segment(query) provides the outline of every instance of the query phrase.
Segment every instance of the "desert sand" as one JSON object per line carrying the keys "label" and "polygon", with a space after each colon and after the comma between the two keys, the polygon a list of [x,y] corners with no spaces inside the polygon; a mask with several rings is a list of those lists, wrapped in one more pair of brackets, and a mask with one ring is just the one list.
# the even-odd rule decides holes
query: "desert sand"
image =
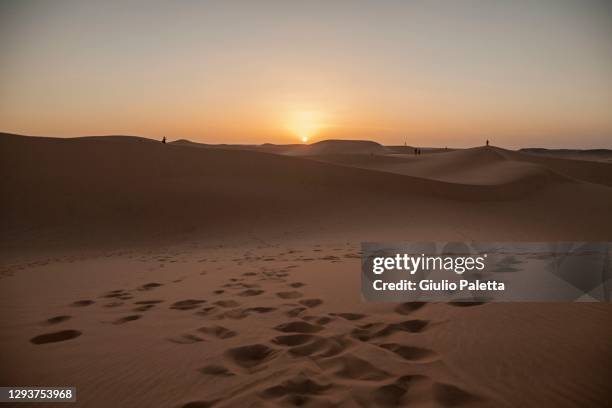
{"label": "desert sand", "polygon": [[486,147],[466,149],[426,149],[417,157],[409,146],[384,147],[374,142],[328,141],[310,145],[223,146],[182,141],[166,144],[145,138],[117,136],[62,139],[0,134],[1,197],[0,276],[0,384],[5,385],[77,386],[77,403],[65,406],[104,407],[205,407],[294,406],[541,407],[610,406],[612,369],[612,307],[606,304],[364,303],[360,296],[360,243],[364,241],[488,240],[505,241],[612,240],[612,163]]}
{"label": "desert sand", "polygon": [[612,150],[608,149],[556,149],[534,148],[526,148],[519,151],[533,155],[554,157],[570,159],[597,161],[605,162],[609,163],[612,162]]}

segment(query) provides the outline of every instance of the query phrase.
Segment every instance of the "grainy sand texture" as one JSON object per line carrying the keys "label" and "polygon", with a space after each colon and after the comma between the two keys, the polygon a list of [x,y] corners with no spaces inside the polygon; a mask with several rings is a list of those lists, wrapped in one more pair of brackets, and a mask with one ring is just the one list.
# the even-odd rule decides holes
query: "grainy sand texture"
{"label": "grainy sand texture", "polygon": [[1,253],[0,298],[0,385],[77,386],[77,402],[66,407],[265,407],[269,406],[346,407],[610,407],[612,370],[612,309],[609,304],[365,303],[360,297],[360,243],[364,241],[488,240],[493,241],[612,241],[612,164],[603,159],[583,160],[585,155],[506,150],[494,146],[465,149],[425,149],[417,156],[409,146],[387,146],[365,141],[327,141],[310,145],[205,145],[184,141],[166,144],[144,138],[119,136],[60,139],[0,134]]}

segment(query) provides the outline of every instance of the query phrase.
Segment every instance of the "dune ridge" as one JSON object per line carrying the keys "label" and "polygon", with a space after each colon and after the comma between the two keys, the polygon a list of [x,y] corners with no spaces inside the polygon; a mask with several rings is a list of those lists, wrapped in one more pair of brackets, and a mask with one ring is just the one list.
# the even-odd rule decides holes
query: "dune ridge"
{"label": "dune ridge", "polygon": [[[178,233],[244,231],[266,223],[279,228],[293,228],[298,224],[343,222],[347,224],[367,222],[375,214],[384,214],[398,222],[414,222],[407,214],[419,214],[434,225],[449,221],[446,216],[432,215],[446,213],[447,203],[451,202],[464,213],[488,202],[515,202],[528,199],[545,209],[546,202],[555,202],[555,210],[569,213],[573,211],[590,212],[594,223],[611,201],[612,191],[607,185],[610,164],[577,162],[574,167],[555,161],[548,169],[549,157],[534,163],[519,153],[493,148],[479,148],[413,157],[353,154],[329,155],[306,158],[252,151],[168,145],[146,139],[126,137],[60,139],[6,135],[0,135],[1,164],[4,176],[0,184],[0,192],[5,198],[0,205],[4,223],[2,233],[4,246],[35,239],[30,232],[34,230],[47,240],[92,239],[99,235],[106,242],[111,234],[138,239],[145,237],[154,239]],[[558,197],[564,197],[567,203],[559,208]],[[510,211],[501,207],[490,211],[501,213]],[[569,191],[580,192],[579,198]],[[521,215],[531,218],[534,214]]]}

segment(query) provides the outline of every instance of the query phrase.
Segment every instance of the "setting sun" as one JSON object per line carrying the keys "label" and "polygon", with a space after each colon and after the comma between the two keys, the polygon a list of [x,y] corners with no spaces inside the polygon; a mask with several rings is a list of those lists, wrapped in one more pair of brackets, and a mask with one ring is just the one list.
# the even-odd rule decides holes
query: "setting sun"
{"label": "setting sun", "polygon": [[324,127],[323,120],[323,115],[319,112],[314,111],[298,110],[300,111],[295,111],[290,114],[287,127],[289,131],[305,144],[307,142],[312,138]]}

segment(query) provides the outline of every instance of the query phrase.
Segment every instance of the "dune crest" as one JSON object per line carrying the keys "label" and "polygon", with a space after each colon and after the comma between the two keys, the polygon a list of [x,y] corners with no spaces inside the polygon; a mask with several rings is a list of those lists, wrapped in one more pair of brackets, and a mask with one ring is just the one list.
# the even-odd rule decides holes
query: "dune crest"
{"label": "dune crest", "polygon": [[[612,188],[592,183],[594,179],[608,180],[611,165],[574,161],[575,166],[559,170],[560,163],[531,162],[531,156],[495,148],[479,148],[419,155],[325,154],[306,158],[252,151],[172,145],[128,137],[55,139],[0,134],[1,165],[4,175],[0,187],[3,198],[0,209],[5,219],[2,240],[7,248],[18,247],[27,239],[27,245],[64,245],[109,242],[117,238],[134,241],[169,239],[178,234],[237,234],[267,225],[266,230],[311,229],[316,225],[336,225],[335,229],[360,224],[373,230],[385,227],[385,223],[376,223],[375,214],[391,217],[399,224],[414,225],[412,214],[419,214],[424,228],[432,228],[441,223],[451,201],[455,209],[477,209],[477,202],[530,200],[540,209],[521,214],[525,223],[538,216],[538,211],[555,211],[577,230],[604,230],[605,209],[612,201]],[[342,144],[331,141],[319,144],[326,154]],[[573,224],[571,213],[581,210],[590,217]],[[512,217],[513,211],[509,206],[487,210]],[[583,163],[605,167],[592,172],[581,167]],[[368,148],[385,149],[376,143],[364,143]],[[364,142],[348,141],[349,146],[362,146]]]}

